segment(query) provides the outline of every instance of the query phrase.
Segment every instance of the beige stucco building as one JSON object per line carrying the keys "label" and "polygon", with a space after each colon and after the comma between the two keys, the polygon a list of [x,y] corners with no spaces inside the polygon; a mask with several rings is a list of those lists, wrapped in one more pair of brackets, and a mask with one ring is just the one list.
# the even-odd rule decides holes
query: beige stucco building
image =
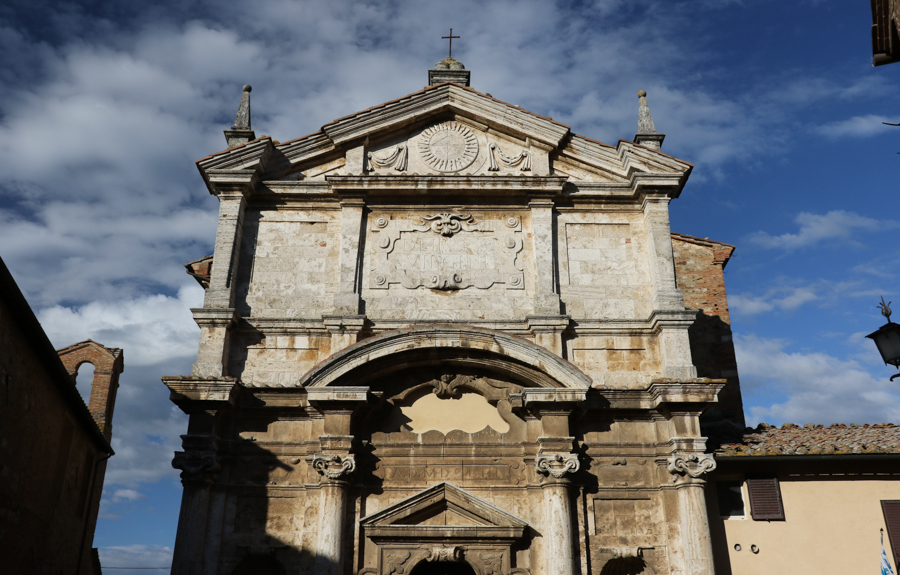
{"label": "beige stucco building", "polygon": [[182,451],[174,457],[185,487],[172,573],[311,573],[336,575],[519,574],[712,574],[715,563],[704,480],[716,465],[700,426],[725,434],[744,428],[722,273],[734,247],[670,231],[667,206],[680,194],[693,166],[665,154],[641,92],[639,135],[609,146],[572,133],[568,127],[468,88],[470,74],[449,57],[429,73],[429,88],[333,122],[311,135],[281,144],[251,131],[248,85],[234,127],[226,132],[229,148],[197,162],[203,178],[221,205],[214,255],[187,266],[207,290],[203,308],[192,310],[202,334],[192,375],[164,378],[175,402],[191,416]]}

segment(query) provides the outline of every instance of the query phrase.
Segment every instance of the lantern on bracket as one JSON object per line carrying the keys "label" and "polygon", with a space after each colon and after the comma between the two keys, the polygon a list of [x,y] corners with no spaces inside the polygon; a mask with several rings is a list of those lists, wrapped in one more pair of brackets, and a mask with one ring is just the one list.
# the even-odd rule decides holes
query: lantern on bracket
{"label": "lantern on bracket", "polygon": [[[874,332],[866,336],[874,341],[885,363],[900,369],[900,324],[891,322],[890,317],[891,315],[890,302],[885,303],[882,296],[881,303],[877,305],[881,310],[882,315],[886,317],[887,323]],[[891,382],[895,378],[900,377],[900,372],[890,377]]]}

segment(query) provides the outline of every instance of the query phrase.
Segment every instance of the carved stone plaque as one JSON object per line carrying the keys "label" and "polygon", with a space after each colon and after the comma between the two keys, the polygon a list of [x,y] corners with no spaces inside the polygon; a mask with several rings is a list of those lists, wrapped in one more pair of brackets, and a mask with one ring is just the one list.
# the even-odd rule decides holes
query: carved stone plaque
{"label": "carved stone plaque", "polygon": [[477,156],[479,148],[478,140],[472,130],[456,122],[447,122],[429,128],[423,131],[419,138],[418,149],[423,160],[431,167],[442,172],[455,172],[470,166]]}
{"label": "carved stone plaque", "polygon": [[406,219],[390,219],[386,217],[374,217],[370,229],[370,247],[367,254],[370,273],[368,287],[372,289],[388,289],[391,284],[399,284],[406,289],[426,288],[446,291],[470,288],[487,289],[496,284],[506,285],[506,289],[524,290],[524,263],[522,259],[523,242],[520,221],[517,217],[483,220],[469,214],[447,213],[428,213]]}

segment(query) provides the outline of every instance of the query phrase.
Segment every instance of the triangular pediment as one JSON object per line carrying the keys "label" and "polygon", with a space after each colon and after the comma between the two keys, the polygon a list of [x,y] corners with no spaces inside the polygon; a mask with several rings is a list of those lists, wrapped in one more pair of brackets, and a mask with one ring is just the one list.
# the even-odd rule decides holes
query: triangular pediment
{"label": "triangular pediment", "polygon": [[454,533],[462,536],[469,531],[476,530],[482,534],[491,534],[495,537],[521,537],[527,526],[526,522],[452,484],[442,482],[365,518],[360,522],[368,536],[398,536],[403,533],[414,534],[435,531]]}
{"label": "triangular pediment", "polygon": [[252,172],[254,181],[275,187],[294,184],[325,185],[327,178],[353,176],[403,178],[459,176],[515,178],[519,180],[560,176],[572,184],[588,186],[581,193],[594,193],[590,186],[605,186],[607,195],[617,195],[615,187],[622,187],[621,195],[633,195],[638,186],[672,189],[667,193],[676,197],[693,166],[657,151],[623,140],[612,146],[573,134],[568,126],[457,84],[444,83],[330,122],[313,134],[279,144],[266,136],[197,162],[212,191],[218,178],[228,179],[221,172]]}

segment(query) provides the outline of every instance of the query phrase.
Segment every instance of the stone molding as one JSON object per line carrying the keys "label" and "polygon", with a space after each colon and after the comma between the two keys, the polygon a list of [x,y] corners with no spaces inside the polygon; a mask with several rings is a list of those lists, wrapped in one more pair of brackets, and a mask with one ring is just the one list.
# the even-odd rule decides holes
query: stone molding
{"label": "stone molding", "polygon": [[556,479],[563,479],[567,474],[577,472],[580,468],[580,462],[576,453],[538,453],[535,459],[535,465],[538,472],[544,474],[548,474]]}
{"label": "stone molding", "polygon": [[434,325],[386,332],[359,342],[333,355],[327,360],[316,366],[301,378],[299,384],[305,387],[321,387],[330,386],[353,370],[377,359],[413,349],[430,354],[437,348],[458,348],[463,345],[468,349],[491,352],[499,357],[506,357],[544,373],[565,388],[585,389],[591,386],[591,379],[571,363],[524,339],[493,330],[454,325]]}
{"label": "stone molding", "polygon": [[688,482],[692,479],[700,480],[705,475],[715,470],[717,465],[713,454],[695,454],[675,453],[668,460],[668,472],[673,475],[672,481],[676,483],[680,481]]}
{"label": "stone molding", "polygon": [[322,454],[318,453],[313,456],[311,463],[312,467],[320,474],[331,480],[337,480],[346,478],[355,471],[356,467],[355,455],[351,454],[340,455],[334,454]]}

